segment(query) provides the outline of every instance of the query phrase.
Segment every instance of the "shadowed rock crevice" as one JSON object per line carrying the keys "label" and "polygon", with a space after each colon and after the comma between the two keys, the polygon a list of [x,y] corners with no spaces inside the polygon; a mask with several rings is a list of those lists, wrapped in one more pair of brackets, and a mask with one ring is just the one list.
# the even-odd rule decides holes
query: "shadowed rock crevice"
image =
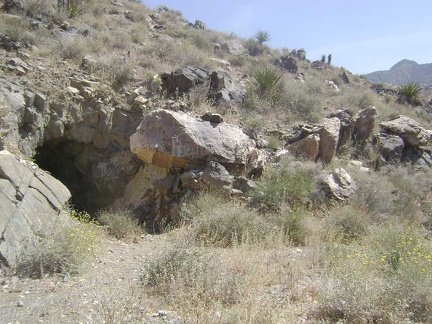
{"label": "shadowed rock crevice", "polygon": [[95,185],[77,168],[76,164],[79,151],[68,150],[72,145],[72,143],[64,142],[58,143],[50,143],[38,148],[35,157],[35,162],[43,169],[50,172],[52,175],[66,185],[71,192],[72,196],[72,204],[77,208],[81,210],[87,210],[90,212],[95,212],[101,204],[103,199],[102,195],[99,193]]}

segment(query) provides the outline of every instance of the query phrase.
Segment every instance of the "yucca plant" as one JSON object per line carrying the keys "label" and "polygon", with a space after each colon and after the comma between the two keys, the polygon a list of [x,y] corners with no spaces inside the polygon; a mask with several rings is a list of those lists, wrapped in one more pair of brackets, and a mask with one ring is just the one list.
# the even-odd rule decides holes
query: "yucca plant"
{"label": "yucca plant", "polygon": [[268,32],[264,31],[258,31],[255,35],[255,39],[256,39],[258,43],[262,45],[263,43],[268,42],[271,38],[270,34]]}
{"label": "yucca plant", "polygon": [[276,68],[262,68],[255,72],[253,76],[257,84],[258,94],[260,98],[269,100],[270,102],[275,103],[281,98],[281,92],[277,88],[277,86],[284,74]]}
{"label": "yucca plant", "polygon": [[407,103],[414,106],[421,105],[420,95],[421,91],[421,87],[419,84],[413,83],[409,83],[405,85],[404,85],[399,88],[399,94],[400,96],[399,101],[403,103]]}
{"label": "yucca plant", "polygon": [[262,53],[264,49],[264,46],[257,41],[257,40],[253,38],[249,38],[244,42],[244,46],[246,49],[248,54],[252,56],[256,56]]}

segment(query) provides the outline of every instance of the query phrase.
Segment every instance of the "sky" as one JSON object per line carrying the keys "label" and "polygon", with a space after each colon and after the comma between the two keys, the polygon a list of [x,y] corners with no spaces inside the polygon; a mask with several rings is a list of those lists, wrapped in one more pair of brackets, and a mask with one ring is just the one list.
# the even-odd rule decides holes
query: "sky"
{"label": "sky", "polygon": [[267,44],[274,48],[305,49],[309,60],[319,60],[323,54],[332,54],[332,65],[342,66],[356,74],[364,74],[381,70],[387,70],[402,59],[413,60],[420,64],[432,62],[432,0],[426,0],[311,0],[307,1],[275,0],[141,0],[145,5],[152,8],[162,5],[181,11],[186,19],[192,22],[202,20],[208,28],[229,33],[233,32],[237,35],[246,38],[253,36],[258,31],[266,31],[271,35],[271,39]]}

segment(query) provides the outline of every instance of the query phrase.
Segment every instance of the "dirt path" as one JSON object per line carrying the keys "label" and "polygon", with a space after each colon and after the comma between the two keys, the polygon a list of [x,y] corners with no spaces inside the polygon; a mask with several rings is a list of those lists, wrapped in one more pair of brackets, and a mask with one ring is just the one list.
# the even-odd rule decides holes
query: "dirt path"
{"label": "dirt path", "polygon": [[143,298],[142,288],[139,284],[140,277],[145,262],[153,255],[161,253],[170,244],[165,235],[156,236],[147,235],[140,238],[137,243],[127,244],[105,236],[101,240],[90,268],[81,276],[72,278],[50,277],[36,280],[32,279],[21,279],[17,277],[0,276],[0,323],[131,323],[136,322],[145,323],[178,322],[167,319],[172,315],[159,311],[156,303]]}

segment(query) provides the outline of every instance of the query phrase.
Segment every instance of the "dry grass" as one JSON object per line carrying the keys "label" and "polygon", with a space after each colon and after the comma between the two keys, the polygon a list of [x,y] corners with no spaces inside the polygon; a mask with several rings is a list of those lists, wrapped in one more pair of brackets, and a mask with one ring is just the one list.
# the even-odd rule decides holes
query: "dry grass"
{"label": "dry grass", "polygon": [[[142,265],[141,285],[121,296],[115,293],[99,296],[91,320],[110,322],[142,322],[147,319],[140,309],[144,296],[161,309],[175,310],[184,323],[371,323],[432,322],[431,250],[430,235],[432,225],[431,173],[424,171],[396,168],[367,173],[348,169],[357,184],[358,192],[348,201],[338,204],[327,201],[317,194],[317,178],[323,169],[321,165],[290,160],[268,169],[252,196],[251,205],[210,193],[204,193],[184,203],[182,213],[185,223],[182,228],[165,235],[178,243],[173,246],[157,245],[153,254],[147,253]],[[31,30],[29,17],[18,19],[0,15],[0,30],[14,39],[40,47],[53,62],[65,60],[72,73],[84,73],[79,66],[85,54],[94,54],[97,60],[90,73],[104,83],[118,90],[131,88],[146,83],[149,77],[161,72],[169,72],[186,65],[198,66],[212,70],[215,64],[207,59],[215,55],[230,60],[234,76],[248,74],[252,76],[256,66],[270,66],[279,52],[269,51],[256,57],[236,56],[213,52],[213,42],[221,42],[229,36],[208,31],[193,30],[185,25],[178,11],[160,12],[160,20],[167,28],[159,32],[148,30],[147,18],[152,11],[140,4],[124,1],[128,14],[108,1],[102,0],[85,14],[70,20],[72,25],[86,23],[89,33],[85,36],[79,32],[65,38],[65,32],[54,33],[44,28]],[[400,113],[420,121],[427,128],[431,128],[432,118],[424,109],[400,105],[390,98],[379,97],[359,78],[354,77],[354,84],[343,85],[338,78],[340,70],[332,68],[317,72],[306,62],[301,62],[298,70],[304,74],[304,83],[287,72],[274,87],[278,95],[276,100],[259,96],[250,82],[247,100],[238,115],[229,115],[230,121],[255,130],[279,128],[299,122],[317,122],[332,110],[346,108],[354,113],[371,105],[377,108],[380,121]],[[17,270],[20,275],[38,277],[60,271],[69,274],[78,273],[96,234],[93,225],[73,222],[52,225],[36,244],[22,255]],[[141,232],[127,212],[106,212],[100,219],[117,238],[133,241]],[[197,87],[189,95],[188,102],[195,112],[211,108],[205,89]],[[29,0],[25,4],[35,12],[44,11],[45,1]],[[339,86],[340,92],[329,86],[324,80],[334,80]],[[278,140],[272,139],[274,149],[279,146]],[[53,22],[66,16],[52,17]],[[341,167],[346,167],[346,161],[340,160]]]}
{"label": "dry grass", "polygon": [[109,234],[120,240],[129,241],[135,240],[140,236],[143,231],[137,220],[129,211],[125,210],[103,210],[98,215],[98,222],[107,228]]}
{"label": "dry grass", "polygon": [[79,274],[88,263],[90,257],[92,256],[98,234],[98,230],[95,224],[92,223],[88,214],[71,212],[74,218],[71,218],[68,213],[64,212],[57,217],[53,222],[44,228],[40,229],[36,238],[30,238],[23,243],[23,247],[20,253],[17,257],[17,263],[14,270],[17,275],[21,277],[25,277],[40,278],[44,276],[59,273],[66,276]]}

